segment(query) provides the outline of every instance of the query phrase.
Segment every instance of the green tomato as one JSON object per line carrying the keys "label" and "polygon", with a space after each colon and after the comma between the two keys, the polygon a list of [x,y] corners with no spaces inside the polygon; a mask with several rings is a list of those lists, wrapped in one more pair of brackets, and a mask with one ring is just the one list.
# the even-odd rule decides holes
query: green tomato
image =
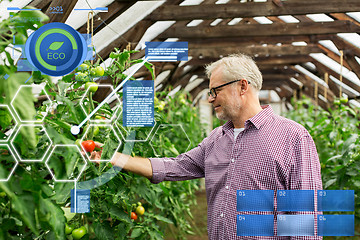
{"label": "green tomato", "polygon": [[75,239],[81,239],[87,232],[86,228],[82,226],[82,227],[75,229],[72,231],[72,237]]}
{"label": "green tomato", "polygon": [[334,105],[340,105],[341,104],[339,99],[335,99],[334,101]]}
{"label": "green tomato", "polygon": [[137,206],[136,210],[136,214],[141,216],[142,215],[145,213],[145,208],[143,206],[139,205],[140,206]]}
{"label": "green tomato", "polygon": [[81,72],[77,72],[79,73],[76,73],[75,78],[75,80],[79,81],[83,81],[82,80],[85,74]]}
{"label": "green tomato", "polygon": [[74,228],[72,227],[74,226],[69,226],[66,222],[65,225],[65,231],[66,235],[71,234]]}
{"label": "green tomato", "polygon": [[88,91],[93,93],[97,91],[98,87],[97,83],[91,82],[87,82],[85,85],[85,89],[89,89],[90,90]]}
{"label": "green tomato", "polygon": [[5,197],[6,195],[6,193],[5,192],[1,192],[0,195],[0,197]]}
{"label": "green tomato", "polygon": [[343,97],[341,98],[340,99],[340,103],[347,103],[348,102],[348,98],[344,97]]}
{"label": "green tomato", "polygon": [[104,75],[104,70],[101,66],[97,66],[95,69],[96,73],[97,74],[95,75],[100,77]]}
{"label": "green tomato", "polygon": [[96,70],[97,69],[94,68],[90,69],[90,75],[92,76],[96,76],[97,75]]}
{"label": "green tomato", "polygon": [[93,132],[93,136],[97,136],[99,133],[99,127],[97,126],[95,126]]}
{"label": "green tomato", "polygon": [[78,70],[79,71],[83,71],[81,72],[86,71],[89,69],[89,65],[88,65],[84,63],[82,64],[77,68]]}

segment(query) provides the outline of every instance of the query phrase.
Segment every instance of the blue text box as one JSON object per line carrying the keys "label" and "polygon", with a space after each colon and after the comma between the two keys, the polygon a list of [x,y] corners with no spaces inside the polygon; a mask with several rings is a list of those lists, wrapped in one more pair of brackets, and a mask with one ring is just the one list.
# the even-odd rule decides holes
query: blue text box
{"label": "blue text box", "polygon": [[[90,190],[88,189],[77,189],[76,192],[76,200],[75,202],[74,189],[72,189],[71,192],[71,212],[74,213],[89,213],[90,211]],[[76,208],[75,206],[76,204]]]}
{"label": "blue text box", "polygon": [[136,81],[129,81],[124,85],[123,96],[123,126],[132,127],[150,127],[154,126],[154,81],[148,80],[140,80]]}
{"label": "blue text box", "polygon": [[314,215],[278,215],[277,218],[277,235],[280,236],[314,236]]}
{"label": "blue text box", "polygon": [[237,211],[274,211],[274,190],[237,190]]}
{"label": "blue text box", "polygon": [[274,235],[273,230],[274,232],[274,215],[238,215],[237,218],[237,236],[272,236]]}
{"label": "blue text box", "polygon": [[154,61],[158,62],[163,61],[187,61],[188,59],[188,42],[146,42],[145,55],[148,61]]}
{"label": "blue text box", "polygon": [[354,236],[354,215],[318,215],[318,236]]}
{"label": "blue text box", "polygon": [[278,190],[277,193],[277,210],[280,211],[314,211],[314,190]]}
{"label": "blue text box", "polygon": [[354,190],[318,190],[317,193],[318,211],[354,211]]}

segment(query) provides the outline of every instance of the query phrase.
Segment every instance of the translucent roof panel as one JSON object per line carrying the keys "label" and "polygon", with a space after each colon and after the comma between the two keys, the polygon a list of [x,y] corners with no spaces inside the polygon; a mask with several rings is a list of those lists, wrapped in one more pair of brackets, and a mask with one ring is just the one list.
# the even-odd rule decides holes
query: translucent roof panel
{"label": "translucent roof panel", "polygon": [[145,42],[153,40],[154,38],[174,24],[177,21],[158,21],[148,28],[142,37],[135,49],[137,50],[146,48],[145,47]]}
{"label": "translucent roof panel", "polygon": [[272,24],[273,22],[267,18],[263,16],[259,17],[254,17],[253,19],[259,23],[262,24]]}
{"label": "translucent roof panel", "polygon": [[340,37],[344,39],[352,44],[357,47],[360,48],[360,36],[356,33],[342,33],[340,34],[336,34]]}
{"label": "translucent roof panel", "polygon": [[330,40],[322,40],[320,41],[319,42],[319,43],[333,52],[339,55],[340,55],[340,53],[334,43]]}
{"label": "translucent roof panel", "polygon": [[201,3],[202,2],[204,1],[202,0],[185,0],[178,5],[182,6],[197,5]]}
{"label": "translucent roof panel", "polygon": [[313,21],[318,22],[330,22],[334,21],[333,19],[325,14],[307,14],[306,16],[313,20]]}
{"label": "translucent roof panel", "polygon": [[[71,26],[75,29],[77,29],[87,22],[88,16],[89,11],[83,10],[73,10],[70,14],[65,23]],[[94,9],[98,7],[105,7],[109,5],[109,4],[113,2],[113,0],[104,0],[100,1],[96,0],[78,0],[74,8],[75,9]],[[98,13],[100,11],[96,10],[94,15]]]}
{"label": "translucent roof panel", "polygon": [[360,12],[352,12],[350,13],[346,13],[346,14],[354,19],[359,22],[360,22]]}
{"label": "translucent roof panel", "polygon": [[282,20],[286,23],[299,23],[300,21],[294,17],[290,15],[281,15],[283,16],[278,16],[278,18]]}
{"label": "translucent roof panel", "polygon": [[[341,66],[341,65],[324,54],[320,53],[314,53],[309,55],[326,66],[330,68],[339,74],[340,74]],[[345,67],[343,65],[342,70],[342,74],[343,76],[348,78],[351,81],[357,84],[360,84],[360,81],[356,74],[351,71]]]}
{"label": "translucent roof panel", "polygon": [[[149,14],[159,6],[165,2],[163,1],[138,1],[133,5],[126,11],[116,18],[103,29],[94,35],[93,41],[96,48],[99,53],[103,48],[108,47],[108,45],[119,37],[129,29],[133,27],[136,23],[143,19],[143,18]],[[130,42],[132,39],[124,39]]]}

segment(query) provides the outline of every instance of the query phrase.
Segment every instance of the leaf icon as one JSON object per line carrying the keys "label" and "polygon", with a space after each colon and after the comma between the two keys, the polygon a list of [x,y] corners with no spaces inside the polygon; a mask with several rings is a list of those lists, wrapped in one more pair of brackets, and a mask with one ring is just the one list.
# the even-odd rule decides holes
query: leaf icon
{"label": "leaf icon", "polygon": [[57,50],[62,46],[64,42],[55,42],[51,43],[51,44],[47,50],[49,49],[52,50]]}

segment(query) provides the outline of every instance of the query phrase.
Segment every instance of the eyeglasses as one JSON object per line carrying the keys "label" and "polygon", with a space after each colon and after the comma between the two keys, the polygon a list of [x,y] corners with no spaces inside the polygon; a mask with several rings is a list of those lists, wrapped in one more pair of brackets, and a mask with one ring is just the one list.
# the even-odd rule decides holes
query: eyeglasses
{"label": "eyeglasses", "polygon": [[[241,80],[235,80],[221,85],[214,88],[211,88],[209,92],[208,91],[208,96],[212,96],[214,98],[218,97],[217,96],[216,89],[220,88],[233,83],[243,80],[244,79],[239,79]],[[248,83],[249,84],[250,84],[249,80]]]}

